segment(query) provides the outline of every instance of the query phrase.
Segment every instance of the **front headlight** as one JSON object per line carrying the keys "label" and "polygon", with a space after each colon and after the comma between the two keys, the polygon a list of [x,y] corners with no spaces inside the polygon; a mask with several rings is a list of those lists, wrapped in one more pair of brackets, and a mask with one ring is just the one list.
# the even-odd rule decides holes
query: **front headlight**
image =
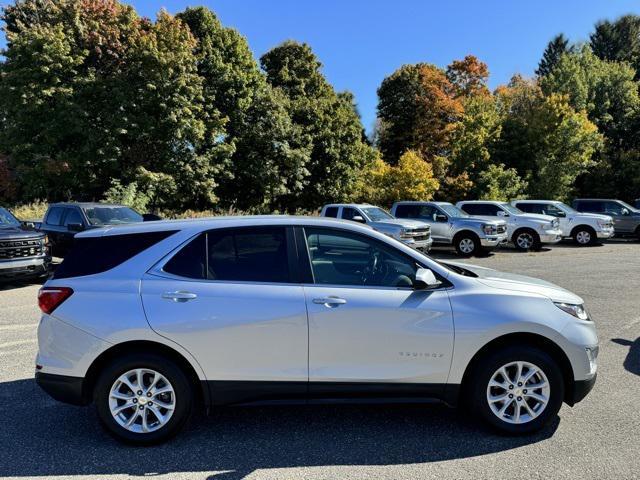
{"label": "front headlight", "polygon": [[483,224],[482,227],[484,233],[488,235],[495,234],[497,233],[497,226],[495,225],[487,224]]}
{"label": "front headlight", "polygon": [[584,304],[572,304],[560,302],[554,302],[555,305],[562,310],[581,320],[590,320],[589,316],[584,307]]}

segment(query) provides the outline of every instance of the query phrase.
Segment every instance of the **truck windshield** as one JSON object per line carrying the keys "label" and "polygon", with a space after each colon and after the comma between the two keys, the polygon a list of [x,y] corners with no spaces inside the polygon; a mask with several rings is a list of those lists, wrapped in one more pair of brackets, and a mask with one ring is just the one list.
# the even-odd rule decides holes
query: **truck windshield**
{"label": "truck windshield", "polygon": [[578,213],[577,211],[568,205],[564,203],[560,202],[556,203],[558,204],[554,204],[566,213],[575,214],[573,213]]}
{"label": "truck windshield", "polygon": [[503,208],[511,214],[515,215],[519,215],[524,213],[523,211],[507,203],[502,203],[501,206]]}
{"label": "truck windshield", "polygon": [[85,207],[83,210],[90,224],[95,226],[102,225],[113,225],[129,223],[141,222],[143,221],[143,217],[131,208],[120,206],[97,206],[95,207]]}
{"label": "truck windshield", "polygon": [[378,207],[366,207],[361,209],[366,216],[373,222],[386,220],[395,218],[391,215],[384,210]]}
{"label": "truck windshield", "polygon": [[0,207],[0,228],[12,226],[19,226],[20,223],[7,209]]}
{"label": "truck windshield", "polygon": [[445,204],[444,205],[440,204],[439,207],[441,209],[449,216],[455,218],[466,217],[470,217],[470,215],[458,208],[453,205]]}

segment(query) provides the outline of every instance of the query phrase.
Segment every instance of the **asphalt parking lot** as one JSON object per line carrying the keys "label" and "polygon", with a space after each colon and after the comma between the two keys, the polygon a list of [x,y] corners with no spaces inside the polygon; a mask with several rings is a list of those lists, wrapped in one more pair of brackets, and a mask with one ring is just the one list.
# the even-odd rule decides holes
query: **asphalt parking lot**
{"label": "asphalt parking lot", "polygon": [[[100,429],[93,409],[68,406],[52,400],[35,385],[33,378],[38,310],[35,300],[38,285],[6,285],[0,289],[0,477],[121,478],[150,475],[156,478],[270,479],[385,478],[463,479],[502,478],[517,479],[558,478],[631,479],[640,477],[640,242],[615,241],[587,249],[564,244],[543,252],[521,253],[508,249],[486,258],[472,259],[467,262],[546,279],[582,295],[597,325],[600,338],[599,377],[593,392],[573,409],[564,405],[555,424],[536,436],[513,438],[492,435],[457,411],[439,405],[274,407],[230,408],[194,420],[192,426],[169,444],[146,449],[121,446]],[[440,250],[433,255],[438,258],[455,259],[451,254]]]}

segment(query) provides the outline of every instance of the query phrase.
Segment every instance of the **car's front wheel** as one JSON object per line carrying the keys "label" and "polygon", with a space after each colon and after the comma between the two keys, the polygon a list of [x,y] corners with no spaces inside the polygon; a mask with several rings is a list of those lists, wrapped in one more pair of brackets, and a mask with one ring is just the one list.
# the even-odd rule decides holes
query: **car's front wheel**
{"label": "car's front wheel", "polygon": [[574,242],[580,246],[585,246],[594,245],[597,241],[597,235],[595,231],[591,228],[587,226],[581,226],[574,229],[572,236],[573,236]]}
{"label": "car's front wheel", "polygon": [[468,257],[479,254],[481,250],[481,244],[480,240],[477,235],[469,232],[465,232],[457,235],[454,239],[454,246],[459,256]]}
{"label": "car's front wheel", "polygon": [[472,400],[479,415],[489,424],[503,433],[514,434],[524,434],[538,431],[553,420],[557,415],[564,397],[564,384],[561,369],[553,359],[545,352],[536,348],[522,345],[510,347],[495,352],[483,361],[474,377],[472,389]]}
{"label": "car's front wheel", "polygon": [[170,360],[154,354],[130,354],[119,358],[104,370],[97,381],[94,393],[94,400],[100,420],[108,432],[120,440],[131,444],[148,445],[163,442],[176,434],[185,424],[189,418],[193,409],[193,392],[190,382],[182,370]]}
{"label": "car's front wheel", "polygon": [[515,232],[513,238],[513,242],[516,248],[521,251],[535,250],[539,250],[541,246],[540,236],[533,230],[528,228],[524,228]]}

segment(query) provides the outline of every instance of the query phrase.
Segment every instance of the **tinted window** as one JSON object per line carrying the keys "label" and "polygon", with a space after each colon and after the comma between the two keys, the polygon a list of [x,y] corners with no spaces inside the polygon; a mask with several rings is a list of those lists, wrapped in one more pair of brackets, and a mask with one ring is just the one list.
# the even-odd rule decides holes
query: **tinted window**
{"label": "tinted window", "polygon": [[576,209],[582,212],[595,213],[601,213],[604,211],[604,207],[603,202],[599,201],[580,201],[576,203]]}
{"label": "tinted window", "polygon": [[84,208],[84,211],[91,225],[113,225],[139,222],[143,222],[143,217],[131,208],[120,206],[96,206]]}
{"label": "tinted window", "polygon": [[406,218],[419,219],[429,221],[435,221],[435,215],[441,212],[437,209],[432,206],[426,205],[404,205],[397,207],[397,210],[401,208],[401,207],[405,208],[402,218]]}
{"label": "tinted window", "polygon": [[53,278],[57,279],[90,275],[107,271],[121,264],[176,232],[174,231],[162,231],[133,234],[115,235],[100,237],[76,238],[72,249],[55,271]]}
{"label": "tinted window", "polygon": [[67,211],[66,216],[64,220],[64,225],[67,226],[70,224],[83,224],[83,221],[79,211],[73,208],[68,208],[66,209]]}
{"label": "tinted window", "polygon": [[611,202],[604,202],[604,212],[605,214],[614,215],[622,215],[623,210],[626,208],[621,204],[617,202],[613,202],[609,201]]}
{"label": "tinted window", "polygon": [[270,282],[289,282],[291,278],[289,268],[286,232],[285,227],[257,227],[228,230],[215,230],[208,233],[208,278],[214,280]]}
{"label": "tinted window", "polygon": [[498,211],[502,210],[498,206],[491,204],[466,204],[461,207],[462,210],[471,215],[488,216],[497,216]]}
{"label": "tinted window", "polygon": [[359,286],[411,287],[415,279],[416,263],[413,259],[385,244],[365,236],[333,229],[305,228],[305,232],[315,284],[322,284]]}
{"label": "tinted window", "polygon": [[328,217],[337,218],[338,211],[338,207],[327,207],[325,211],[325,216]]}
{"label": "tinted window", "polygon": [[342,211],[341,218],[347,220],[352,220],[354,216],[358,215],[358,213],[354,208],[348,207],[343,207]]}
{"label": "tinted window", "polygon": [[397,218],[417,218],[420,209],[420,205],[406,204],[397,205],[394,213]]}
{"label": "tinted window", "polygon": [[61,223],[61,218],[64,211],[65,210],[61,207],[52,207],[49,211],[48,215],[47,213],[46,223],[50,225],[60,225]]}
{"label": "tinted window", "polygon": [[7,209],[0,207],[0,226],[16,226],[20,224],[20,223]]}
{"label": "tinted window", "polygon": [[206,279],[206,234],[200,234],[197,238],[193,240],[186,245],[167,262],[163,268],[163,270],[174,275],[188,278],[199,279]]}

